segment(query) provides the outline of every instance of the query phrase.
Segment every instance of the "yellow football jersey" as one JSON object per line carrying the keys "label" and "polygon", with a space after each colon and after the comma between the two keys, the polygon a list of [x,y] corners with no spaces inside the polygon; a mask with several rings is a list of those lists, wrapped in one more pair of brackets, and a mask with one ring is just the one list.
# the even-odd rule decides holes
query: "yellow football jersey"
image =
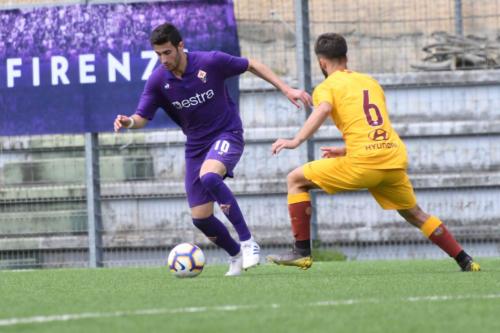
{"label": "yellow football jersey", "polygon": [[386,108],[384,91],[377,81],[368,75],[347,70],[334,72],[330,75],[320,84],[316,87],[313,93],[313,102],[316,107],[323,102],[329,103],[332,107],[331,118],[341,132],[346,145],[347,156],[357,165],[378,169],[398,169],[407,167],[407,154],[405,145],[392,127]]}

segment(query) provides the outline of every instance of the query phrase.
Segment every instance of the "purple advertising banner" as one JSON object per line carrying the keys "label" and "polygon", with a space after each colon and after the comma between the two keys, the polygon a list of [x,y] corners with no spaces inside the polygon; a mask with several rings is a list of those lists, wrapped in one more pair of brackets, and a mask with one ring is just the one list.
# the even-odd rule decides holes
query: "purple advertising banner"
{"label": "purple advertising banner", "polygon": [[[149,35],[153,28],[165,22],[171,22],[179,28],[188,50],[219,50],[234,55],[240,54],[232,0],[208,1],[182,1],[143,3],[75,5],[59,7],[47,7],[28,10],[0,10],[0,135],[13,135],[96,132],[111,131],[116,114],[130,114],[134,112],[145,82],[155,67],[159,64],[149,42]],[[163,112],[157,112],[155,119],[148,127],[176,126]],[[238,80],[234,78],[227,81],[231,95],[237,102]]]}

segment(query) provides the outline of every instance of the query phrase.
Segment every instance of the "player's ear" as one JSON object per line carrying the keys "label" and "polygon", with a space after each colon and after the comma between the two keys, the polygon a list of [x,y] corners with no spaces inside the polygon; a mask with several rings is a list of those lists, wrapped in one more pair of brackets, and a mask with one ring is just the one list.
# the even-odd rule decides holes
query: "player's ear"
{"label": "player's ear", "polygon": [[182,41],[180,41],[177,47],[178,49],[183,50],[184,50],[184,42]]}

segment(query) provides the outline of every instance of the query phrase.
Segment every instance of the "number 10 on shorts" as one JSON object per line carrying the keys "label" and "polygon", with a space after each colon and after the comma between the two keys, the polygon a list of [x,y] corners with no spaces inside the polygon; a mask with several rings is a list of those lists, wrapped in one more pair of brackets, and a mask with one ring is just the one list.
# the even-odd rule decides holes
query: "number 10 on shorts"
{"label": "number 10 on shorts", "polygon": [[228,141],[224,140],[217,140],[214,147],[214,150],[218,152],[219,155],[223,155],[223,154],[228,152],[230,147],[230,143]]}

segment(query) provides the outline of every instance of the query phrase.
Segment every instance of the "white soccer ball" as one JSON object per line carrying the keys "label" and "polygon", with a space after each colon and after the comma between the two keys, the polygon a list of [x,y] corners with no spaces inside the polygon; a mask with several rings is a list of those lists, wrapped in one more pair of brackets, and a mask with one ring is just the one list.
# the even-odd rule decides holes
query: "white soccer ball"
{"label": "white soccer ball", "polygon": [[180,278],[191,277],[195,277],[201,273],[204,267],[205,263],[205,258],[204,254],[201,249],[197,246],[193,244],[189,243],[181,243],[173,248],[169,254],[168,259],[168,266],[170,270],[175,276]]}

